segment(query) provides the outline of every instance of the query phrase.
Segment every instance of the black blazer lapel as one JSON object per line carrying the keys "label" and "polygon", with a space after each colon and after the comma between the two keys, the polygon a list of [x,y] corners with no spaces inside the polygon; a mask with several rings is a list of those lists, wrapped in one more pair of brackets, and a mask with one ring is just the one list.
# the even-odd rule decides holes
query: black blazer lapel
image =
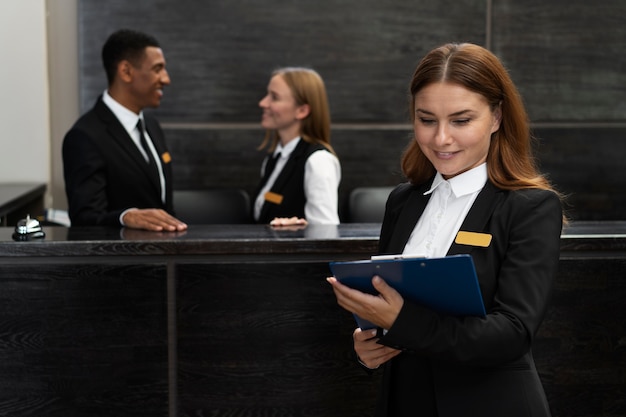
{"label": "black blazer lapel", "polygon": [[[497,204],[496,204],[501,195],[501,190],[497,189],[492,183],[487,182],[478,195],[460,228],[460,231],[479,232],[483,232]],[[473,248],[472,246],[460,245],[453,242],[447,254],[452,255],[463,253],[470,253]]]}
{"label": "black blazer lapel", "polygon": [[271,190],[276,192],[282,190],[285,184],[292,176],[295,169],[297,165],[297,161],[304,156],[305,152],[309,145],[307,142],[300,138],[300,141],[296,147],[291,154],[280,173],[276,179],[275,183],[272,185]]}
{"label": "black blazer lapel", "polygon": [[388,246],[384,251],[385,253],[392,254],[402,253],[407,242],[419,218],[422,214],[430,198],[431,194],[423,195],[429,188],[432,183],[432,180],[422,185],[412,188],[405,204],[399,208],[398,218],[394,226],[394,231],[390,239]]}
{"label": "black blazer lapel", "polygon": [[112,112],[104,103],[101,98],[97,102],[95,108],[95,112],[106,127],[106,129],[111,139],[123,150],[139,163],[139,161],[145,161],[145,160],[124,128],[117,118]]}
{"label": "black blazer lapel", "polygon": [[168,152],[162,130],[160,128],[156,120],[148,116],[144,116],[146,130],[151,138],[161,164],[162,165],[167,163],[163,159],[165,154],[169,153]]}
{"label": "black blazer lapel", "polygon": [[[156,122],[151,118],[145,117],[146,125],[146,130],[150,137],[157,154],[158,160],[161,166],[165,181],[166,187],[170,180],[169,175],[170,170],[168,169],[169,165],[163,160],[163,156],[167,151],[165,147],[165,141],[161,134],[161,131],[155,125]],[[151,174],[151,170],[147,170],[158,190],[160,190],[160,179]]]}
{"label": "black blazer lapel", "polygon": [[[160,181],[158,177],[154,175],[148,164],[128,133],[113,113],[104,103],[100,97],[95,106],[95,112],[105,125],[110,137],[117,145],[131,156],[135,160],[136,164],[145,174],[160,195]],[[149,131],[151,138],[152,136]]]}
{"label": "black blazer lapel", "polygon": [[[279,194],[283,194],[283,192],[285,185],[290,179],[293,176],[298,165],[298,160],[303,157],[304,157],[309,146],[309,143],[300,138],[300,141],[294,150],[293,150],[274,183],[271,187],[269,191]],[[262,206],[259,218],[261,219],[267,217],[270,206],[266,201]],[[261,186],[258,192],[260,192]]]}

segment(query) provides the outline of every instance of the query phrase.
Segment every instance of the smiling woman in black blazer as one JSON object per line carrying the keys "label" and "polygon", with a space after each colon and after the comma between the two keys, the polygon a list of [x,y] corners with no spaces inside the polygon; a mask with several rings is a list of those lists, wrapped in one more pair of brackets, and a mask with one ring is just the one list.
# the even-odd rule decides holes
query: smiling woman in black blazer
{"label": "smiling woman in black blazer", "polygon": [[434,257],[466,253],[471,255],[475,264],[487,313],[486,317],[457,317],[437,313],[421,305],[409,302],[377,276],[372,281],[380,295],[370,295],[346,287],[332,277],[328,279],[341,306],[378,326],[378,331],[356,329],[353,335],[355,350],[362,364],[371,369],[383,366],[382,388],[375,416],[495,416],[550,416],[550,411],[532,356],[531,346],[546,311],[559,259],[560,237],[563,221],[560,196],[538,171],[533,161],[529,123],[520,96],[502,64],[490,51],[472,44],[448,44],[433,50],[420,62],[412,78],[410,110],[414,124],[414,139],[403,154],[402,167],[409,182],[399,186],[389,195],[378,247],[381,254],[423,254]]}

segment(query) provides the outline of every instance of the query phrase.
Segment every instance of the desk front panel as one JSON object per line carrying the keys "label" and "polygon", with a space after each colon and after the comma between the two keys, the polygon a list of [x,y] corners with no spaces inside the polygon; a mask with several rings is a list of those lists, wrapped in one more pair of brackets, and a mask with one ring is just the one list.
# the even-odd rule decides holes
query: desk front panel
{"label": "desk front panel", "polygon": [[369,376],[357,365],[353,351],[351,334],[354,329],[354,320],[350,314],[338,306],[330,286],[324,279],[330,274],[326,263],[301,263],[285,261],[273,263],[216,264],[186,264],[177,266],[177,330],[179,407],[183,416],[211,415],[222,416],[355,416],[371,415],[378,386],[379,375]]}
{"label": "desk front panel", "polygon": [[168,358],[165,266],[157,264],[132,264],[120,265],[96,263],[42,263],[19,265],[0,264],[0,415],[15,416],[168,416]]}

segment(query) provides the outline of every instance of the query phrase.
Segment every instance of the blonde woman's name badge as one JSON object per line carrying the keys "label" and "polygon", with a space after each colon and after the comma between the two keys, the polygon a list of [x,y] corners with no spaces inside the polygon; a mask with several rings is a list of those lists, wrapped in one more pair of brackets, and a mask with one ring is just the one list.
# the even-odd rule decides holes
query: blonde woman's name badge
{"label": "blonde woman's name badge", "polygon": [[269,191],[267,192],[266,192],[264,196],[265,200],[274,204],[280,205],[281,204],[283,200],[283,196],[279,194]]}

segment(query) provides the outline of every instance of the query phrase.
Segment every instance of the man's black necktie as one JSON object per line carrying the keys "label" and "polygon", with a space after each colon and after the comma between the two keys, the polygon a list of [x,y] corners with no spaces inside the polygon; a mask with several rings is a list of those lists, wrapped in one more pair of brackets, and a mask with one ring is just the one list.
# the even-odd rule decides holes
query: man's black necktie
{"label": "man's black necktie", "polygon": [[269,158],[266,164],[264,172],[264,175],[261,182],[260,188],[262,188],[266,184],[276,165],[277,161],[280,158],[281,154],[280,152],[273,157]]}
{"label": "man's black necktie", "polygon": [[147,162],[151,169],[152,173],[158,176],[158,169],[152,153],[150,148],[148,145],[146,136],[144,133],[144,131],[142,119],[139,119],[137,123],[137,129],[139,130],[140,138],[140,143],[148,158]]}

